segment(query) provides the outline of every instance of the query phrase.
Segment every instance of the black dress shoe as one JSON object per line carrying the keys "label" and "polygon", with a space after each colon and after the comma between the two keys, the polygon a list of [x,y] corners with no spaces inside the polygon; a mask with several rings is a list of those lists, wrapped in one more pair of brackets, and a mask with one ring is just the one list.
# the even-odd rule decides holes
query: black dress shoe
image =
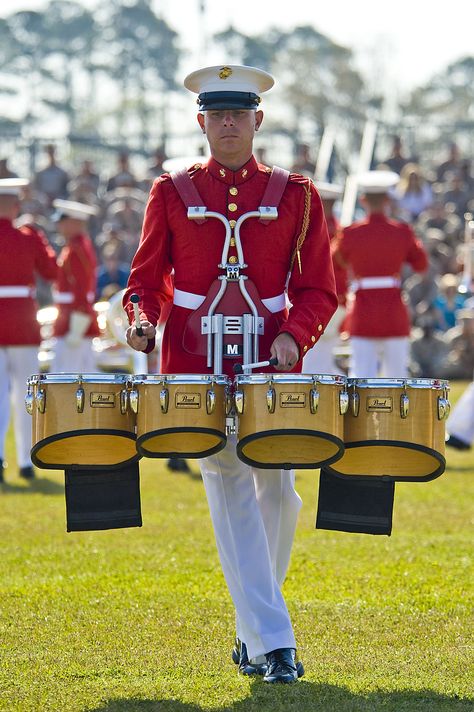
{"label": "black dress shoe", "polygon": [[454,448],[460,450],[471,450],[471,444],[467,443],[453,435],[450,435],[446,441],[446,445]]}
{"label": "black dress shoe", "polygon": [[266,663],[253,663],[249,661],[246,645],[237,637],[232,652],[232,661],[239,666],[239,674],[250,676],[255,675],[263,675],[266,673],[267,667]]}
{"label": "black dress shoe", "polygon": [[264,681],[270,683],[289,683],[296,682],[299,678],[295,656],[295,650],[292,648],[280,648],[266,654],[267,664],[267,671],[264,676]]}
{"label": "black dress shoe", "polygon": [[182,458],[176,458],[170,458],[167,462],[167,466],[170,471],[188,473],[191,471],[189,466],[186,460]]}
{"label": "black dress shoe", "polygon": [[34,479],[35,475],[34,470],[32,466],[24,466],[26,467],[21,467],[19,470],[19,476],[24,479],[29,480]]}

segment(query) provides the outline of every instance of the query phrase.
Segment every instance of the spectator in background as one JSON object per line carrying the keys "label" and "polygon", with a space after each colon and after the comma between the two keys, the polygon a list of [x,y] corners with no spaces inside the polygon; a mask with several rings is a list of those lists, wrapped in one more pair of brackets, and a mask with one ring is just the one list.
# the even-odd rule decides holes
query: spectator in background
{"label": "spectator in background", "polygon": [[297,144],[295,156],[291,171],[297,173],[313,178],[315,170],[315,163],[312,159],[310,153],[310,146],[304,142]]}
{"label": "spectator in background", "polygon": [[412,376],[416,378],[439,378],[442,371],[443,362],[447,354],[447,345],[443,336],[439,332],[435,330],[435,315],[432,310],[427,310],[424,315],[420,316],[418,320],[418,325],[412,332],[410,342],[410,371]]}
{"label": "spectator in background", "polygon": [[387,167],[387,169],[394,171],[400,175],[402,170],[404,166],[410,163],[410,159],[404,156],[402,146],[402,141],[400,136],[394,136],[393,138],[392,151],[390,155],[386,160],[382,161],[383,165]]}
{"label": "spectator in background", "polygon": [[97,201],[100,184],[100,178],[99,174],[95,172],[93,164],[90,160],[84,160],[81,165],[79,171],[76,176],[72,179],[70,187],[71,195],[76,201],[89,203]]}
{"label": "spectator in background", "polygon": [[46,167],[35,174],[34,181],[34,188],[42,194],[46,196],[47,203],[47,207],[51,208],[55,199],[64,199],[68,197],[68,184],[70,179],[68,173],[58,165],[56,157],[56,148],[54,144],[47,144],[45,147],[48,163]]}
{"label": "spectator in background", "polygon": [[118,169],[117,173],[110,177],[105,188],[107,192],[113,191],[119,188],[125,187],[134,188],[137,184],[137,180],[130,167],[129,160],[129,155],[127,151],[121,151],[118,155]]}
{"label": "spectator in background", "polygon": [[459,216],[447,209],[441,196],[437,194],[432,204],[420,214],[416,222],[416,226],[417,232],[423,236],[429,228],[434,228],[443,232],[443,238],[447,243],[453,247],[457,245],[461,237],[464,225]]}
{"label": "spectator in background", "polygon": [[17,178],[18,176],[15,172],[11,171],[8,166],[8,158],[3,158],[1,159],[0,160],[0,179]]}
{"label": "spectator in background", "polygon": [[444,332],[456,326],[457,320],[457,314],[464,305],[466,297],[458,292],[459,284],[459,279],[455,274],[447,273],[442,275],[439,281],[439,292],[433,301],[432,305],[435,311],[435,321],[434,326],[436,329]]}
{"label": "spectator in background", "polygon": [[153,158],[148,167],[147,172],[147,178],[151,181],[163,174],[163,163],[167,157],[165,150],[163,146],[158,146],[153,155]]}
{"label": "spectator in background", "polygon": [[443,370],[439,377],[456,380],[471,380],[474,372],[474,309],[461,309],[457,314],[457,325],[446,332],[445,337],[448,350],[448,355],[443,365]]}
{"label": "spectator in background", "polygon": [[459,147],[455,142],[450,142],[448,150],[448,156],[446,160],[437,166],[436,171],[436,180],[443,183],[446,179],[449,173],[457,172],[461,169],[462,163],[461,155]]}
{"label": "spectator in background", "polygon": [[472,196],[465,186],[462,178],[459,172],[449,174],[447,181],[447,187],[443,195],[443,203],[452,205],[452,211],[462,220],[464,220],[464,215],[468,209],[468,203]]}
{"label": "spectator in background", "polygon": [[457,273],[458,259],[456,255],[456,251],[448,244],[442,231],[435,228],[429,228],[422,236],[422,241],[428,254],[430,266],[437,276],[447,273]]}
{"label": "spectator in background", "polygon": [[436,298],[439,291],[436,279],[437,273],[433,268],[429,269],[422,273],[415,273],[409,276],[404,283],[403,288],[406,302],[410,311],[412,324],[418,326],[418,320],[432,304]]}
{"label": "spectator in background", "polygon": [[112,294],[125,288],[127,285],[130,269],[128,264],[120,260],[119,248],[113,243],[109,243],[104,245],[102,253],[102,263],[97,272],[97,298],[109,298]]}
{"label": "spectator in background", "polygon": [[424,178],[420,166],[414,163],[407,163],[402,170],[399,182],[394,193],[398,215],[402,219],[408,222],[413,223],[423,211],[427,209],[433,202],[433,195],[431,187]]}

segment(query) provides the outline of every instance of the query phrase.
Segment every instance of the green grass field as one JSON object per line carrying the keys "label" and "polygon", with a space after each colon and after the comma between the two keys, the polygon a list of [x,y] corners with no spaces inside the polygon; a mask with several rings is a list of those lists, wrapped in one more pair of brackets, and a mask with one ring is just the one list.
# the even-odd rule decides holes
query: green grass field
{"label": "green grass field", "polygon": [[[0,651],[0,711],[197,712],[208,709],[229,712],[386,712],[457,712],[474,710],[473,591],[474,452],[449,451],[447,473],[431,483],[397,483],[392,537],[379,537],[314,530],[319,473],[301,470],[296,479],[304,502],[285,591],[307,675],[295,686],[273,686],[238,676],[230,657],[234,630],[232,605],[220,570],[202,484],[196,470],[193,476],[169,473],[158,460],[141,460],[142,528],[90,533],[66,533],[63,472],[39,471],[37,481],[30,485],[17,479],[11,434],[7,450],[7,482],[0,494]],[[457,398],[464,384],[453,384],[452,402]]]}

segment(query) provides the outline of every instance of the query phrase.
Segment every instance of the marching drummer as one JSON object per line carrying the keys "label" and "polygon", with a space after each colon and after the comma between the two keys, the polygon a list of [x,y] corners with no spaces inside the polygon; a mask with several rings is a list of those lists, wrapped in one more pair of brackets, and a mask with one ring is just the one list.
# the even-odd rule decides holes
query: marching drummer
{"label": "marching drummer", "polygon": [[[163,333],[161,352],[162,373],[213,373],[206,359],[206,337],[202,335],[200,315],[207,296],[211,299],[220,283],[218,279],[225,232],[219,220],[188,221],[186,207],[200,205],[225,217],[231,229],[227,274],[246,266],[247,284],[253,283],[258,313],[264,315],[264,332],[259,345],[262,358],[277,358],[276,370],[300,372],[303,355],[317,342],[338,305],[327,230],[319,195],[308,178],[258,164],[252,152],[255,132],[261,129],[263,118],[260,95],[273,87],[274,79],[260,68],[230,65],[201,69],[185,77],[185,87],[198,95],[198,124],[209,143],[211,158],[173,176],[165,174],[154,181],[146,211],[140,244],[134,259],[124,303],[132,325],[134,320],[130,296],[134,291],[140,298],[142,337],[133,325],[127,330],[127,340],[134,349],[146,351],[153,349],[157,323],[165,303],[174,302]],[[236,456],[236,436],[229,436],[225,449],[199,461],[224,575],[236,609],[237,638],[232,657],[243,675],[263,675],[266,682],[294,682],[304,672],[297,658],[295,637],[281,588],[287,569],[301,500],[294,489],[294,471],[250,468]],[[247,212],[258,210],[260,205],[278,206],[278,218],[270,222],[254,218],[241,224],[240,238],[246,265],[240,265],[236,229],[237,220]],[[223,372],[232,377],[234,364],[242,362],[242,333],[224,349]],[[227,306],[218,307],[224,314],[242,319],[249,306],[240,303],[238,288]],[[285,284],[293,308],[286,310]]]}
{"label": "marching drummer", "polygon": [[32,422],[23,405],[27,378],[38,371],[38,348],[40,341],[40,329],[36,317],[38,306],[35,297],[35,284],[37,275],[48,281],[55,279],[57,272],[56,257],[44,234],[32,227],[16,229],[13,223],[20,213],[20,197],[23,187],[29,183],[26,179],[13,178],[0,180],[0,248],[2,257],[0,261],[0,482],[3,481],[5,441],[10,419],[10,400],[13,404],[14,412],[13,420],[19,475],[27,480],[35,477],[30,456]]}
{"label": "marching drummer", "polygon": [[65,244],[59,255],[58,260],[60,269],[53,296],[59,312],[54,327],[54,335],[56,339],[55,355],[51,370],[57,372],[90,373],[96,370],[95,360],[92,348],[92,339],[100,334],[93,305],[95,299],[97,262],[94,248],[91,240],[87,233],[87,223],[91,216],[96,214],[97,210],[94,206],[67,200],[58,199],[53,202],[56,212],[57,232],[63,237]]}
{"label": "marching drummer", "polygon": [[422,243],[418,240],[410,226],[387,217],[390,200],[390,191],[399,180],[399,175],[392,171],[380,170],[367,172],[359,176],[358,181],[362,203],[366,211],[365,218],[343,229],[341,236],[337,239],[334,250],[334,259],[340,266],[349,270],[353,278],[351,289],[353,299],[348,307],[347,328],[350,335],[351,357],[349,377],[376,378],[380,376],[405,379],[408,375],[410,322],[408,311],[402,299],[401,286],[401,270],[407,264],[416,272],[424,272],[428,266],[428,258]]}

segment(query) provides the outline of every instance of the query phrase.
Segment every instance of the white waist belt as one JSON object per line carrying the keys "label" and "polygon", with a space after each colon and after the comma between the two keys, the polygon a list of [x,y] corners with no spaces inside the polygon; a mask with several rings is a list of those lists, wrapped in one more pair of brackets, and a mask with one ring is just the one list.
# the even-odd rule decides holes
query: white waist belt
{"label": "white waist belt", "polygon": [[358,291],[360,289],[368,289],[391,288],[396,288],[400,287],[401,283],[400,279],[398,278],[386,276],[377,276],[373,277],[366,277],[356,280],[351,283],[351,287],[354,292]]}
{"label": "white waist belt", "polygon": [[[193,310],[198,309],[207,297],[200,295],[183,291],[175,288],[174,292],[173,303],[177,306]],[[277,296],[260,300],[271,313],[275,313],[283,310],[286,306],[286,301],[285,292]]]}
{"label": "white waist belt", "polygon": [[[74,301],[74,294],[71,292],[54,292],[53,297],[54,303],[59,304],[72,304]],[[95,296],[93,292],[89,292],[87,295],[87,300],[89,303],[93,303]]]}
{"label": "white waist belt", "polygon": [[33,289],[27,286],[15,285],[9,286],[0,286],[0,298],[24,298],[33,297],[35,293]]}

